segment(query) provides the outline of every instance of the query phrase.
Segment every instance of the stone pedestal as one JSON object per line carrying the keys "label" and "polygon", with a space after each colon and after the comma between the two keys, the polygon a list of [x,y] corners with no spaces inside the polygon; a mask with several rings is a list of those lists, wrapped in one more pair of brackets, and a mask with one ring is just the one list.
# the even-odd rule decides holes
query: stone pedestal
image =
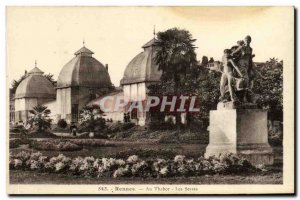
{"label": "stone pedestal", "polygon": [[274,160],[272,148],[268,143],[267,116],[267,111],[259,109],[222,109],[218,110],[210,111],[210,122],[209,145],[207,146],[205,156],[218,155],[221,153],[234,153],[240,156],[245,158],[253,164],[255,165],[262,164],[268,165],[273,164]]}

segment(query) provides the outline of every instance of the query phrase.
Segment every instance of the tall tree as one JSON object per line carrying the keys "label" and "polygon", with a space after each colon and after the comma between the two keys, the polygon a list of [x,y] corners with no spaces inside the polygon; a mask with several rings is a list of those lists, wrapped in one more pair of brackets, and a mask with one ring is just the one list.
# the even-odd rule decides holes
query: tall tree
{"label": "tall tree", "polygon": [[254,84],[253,91],[256,97],[256,102],[260,108],[268,109],[268,118],[273,121],[274,120],[283,121],[283,61],[279,61],[275,58],[270,58],[268,61],[256,67],[257,71],[262,74],[265,78],[260,77],[256,75]]}
{"label": "tall tree", "polygon": [[[197,39],[193,39],[191,33],[183,29],[173,28],[163,32],[159,32],[157,35],[158,40],[156,44],[157,48],[154,60],[158,66],[163,72],[162,77],[162,82],[171,82],[172,87],[172,91],[169,92],[173,95],[180,95],[181,90],[188,69],[193,66],[197,65],[197,63],[194,43]],[[176,113],[176,123],[179,124],[180,122],[180,116]]]}
{"label": "tall tree", "polygon": [[193,39],[189,31],[182,29],[172,28],[164,32],[160,32],[157,34],[158,42],[156,43],[157,47],[155,58],[155,61],[159,68],[159,69],[163,71],[163,75],[166,79],[170,79],[174,81],[174,92],[177,93],[179,88],[182,84],[181,77],[185,75],[188,68],[192,66],[197,64],[195,49],[194,43],[197,39]]}

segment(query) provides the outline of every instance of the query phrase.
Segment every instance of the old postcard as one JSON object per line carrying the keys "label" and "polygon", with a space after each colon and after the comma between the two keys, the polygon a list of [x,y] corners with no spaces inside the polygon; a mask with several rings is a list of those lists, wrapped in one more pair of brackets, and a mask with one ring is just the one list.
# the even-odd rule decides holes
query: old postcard
{"label": "old postcard", "polygon": [[183,194],[187,195],[204,194],[294,194],[294,157],[294,7],[72,7],[24,7],[10,6],[6,8],[7,67],[7,194]]}

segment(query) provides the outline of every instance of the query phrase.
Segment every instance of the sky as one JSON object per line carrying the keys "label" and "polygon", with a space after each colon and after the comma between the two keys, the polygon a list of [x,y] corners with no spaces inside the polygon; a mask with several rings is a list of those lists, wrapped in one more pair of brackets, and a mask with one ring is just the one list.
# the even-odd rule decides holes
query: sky
{"label": "sky", "polygon": [[251,46],[255,55],[254,61],[263,62],[272,57],[282,60],[289,59],[294,55],[292,48],[294,40],[293,18],[293,7],[7,7],[7,29],[6,33],[7,43],[7,80],[9,85],[13,79],[17,79],[23,74],[25,70],[29,71],[34,67],[35,59],[39,68],[47,74],[51,72],[56,80],[60,71],[65,64],[74,57],[74,53],[83,46],[85,40],[85,46],[94,52],[93,56],[103,64],[108,64],[110,77],[114,85],[118,86],[128,63],[139,53],[144,50],[140,47],[153,38],[154,24],[156,32],[163,31],[175,27],[189,30],[195,40],[197,59],[201,60],[203,55],[220,60],[224,49],[229,48],[249,34],[252,38]]}

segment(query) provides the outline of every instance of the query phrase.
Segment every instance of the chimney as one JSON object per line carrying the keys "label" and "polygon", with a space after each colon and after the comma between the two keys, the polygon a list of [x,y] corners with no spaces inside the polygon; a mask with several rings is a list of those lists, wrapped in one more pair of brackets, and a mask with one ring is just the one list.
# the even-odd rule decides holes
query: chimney
{"label": "chimney", "polygon": [[108,64],[105,64],[105,67],[108,72]]}

